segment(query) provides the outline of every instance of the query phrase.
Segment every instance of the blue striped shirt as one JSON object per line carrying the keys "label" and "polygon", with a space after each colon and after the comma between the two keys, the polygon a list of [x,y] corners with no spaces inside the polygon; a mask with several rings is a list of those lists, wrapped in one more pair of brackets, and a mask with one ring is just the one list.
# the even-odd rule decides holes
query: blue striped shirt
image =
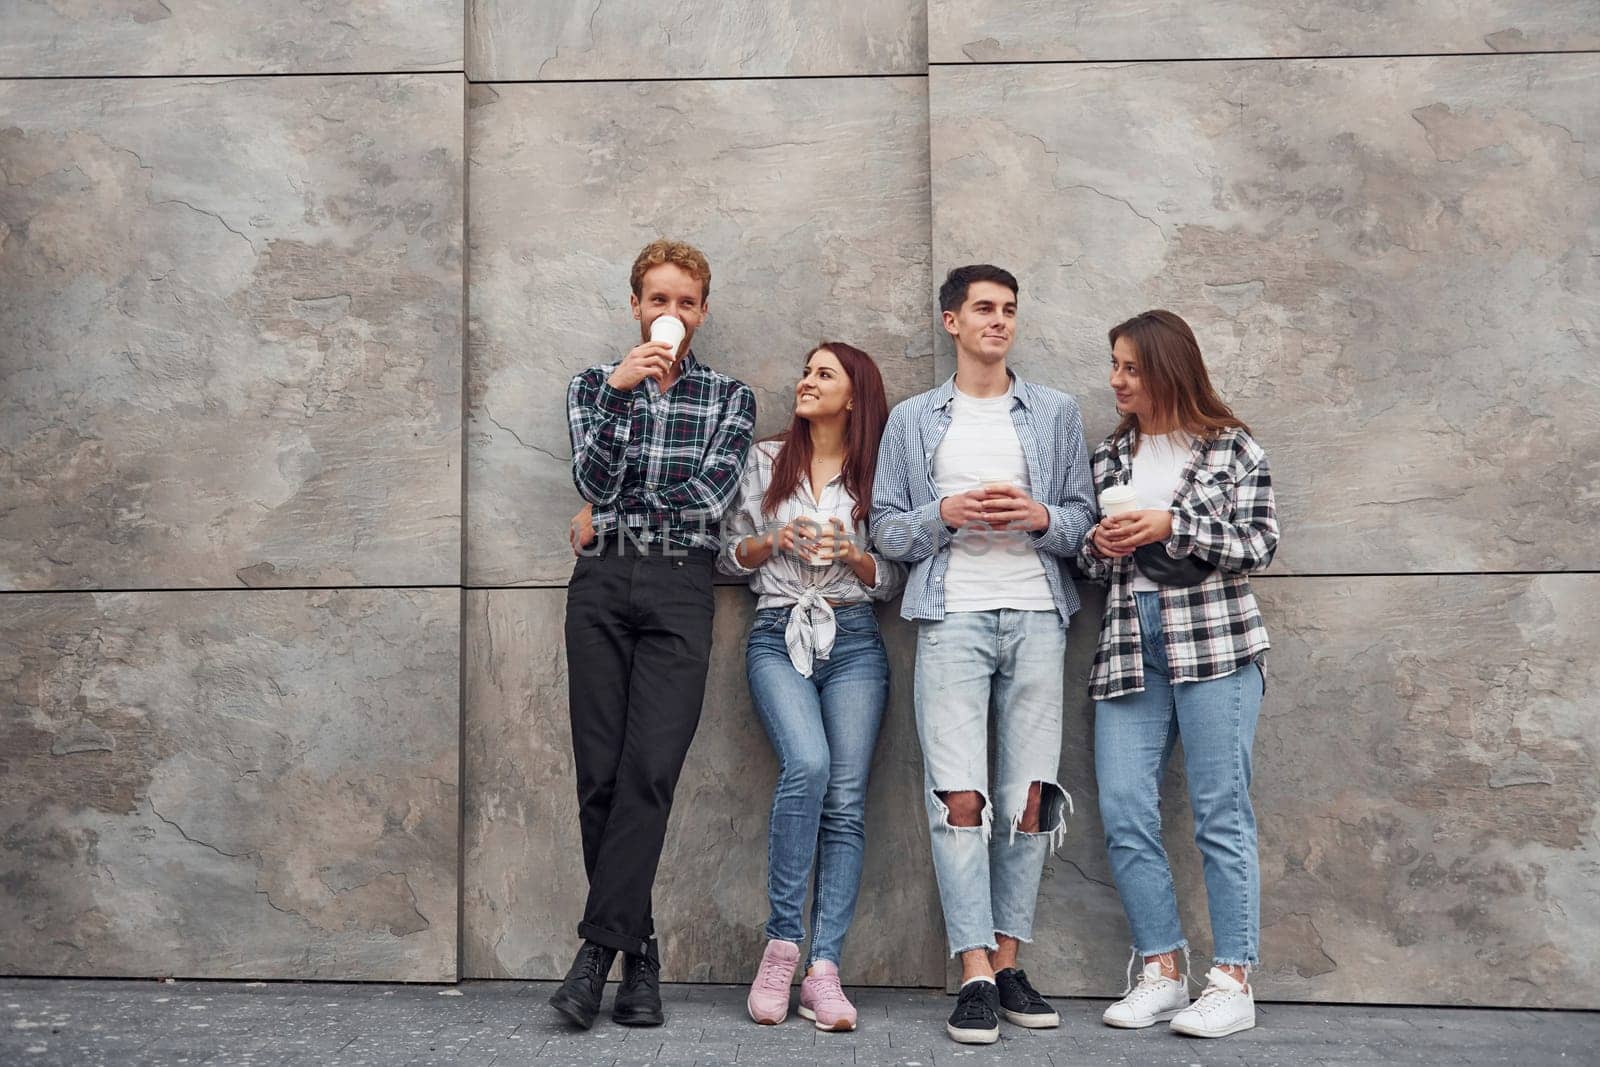
{"label": "blue striped shirt", "polygon": [[[880,446],[871,510],[871,532],[874,545],[883,556],[912,565],[901,606],[901,615],[908,620],[943,620],[945,613],[944,581],[954,532],[942,522],[933,474],[933,456],[950,425],[955,390],[953,376],[939,387],[902,402],[892,410]],[[1035,550],[1041,554],[1052,598],[1065,626],[1081,604],[1063,562],[1076,556],[1097,512],[1079,406],[1072,397],[1057,390],[1023,381],[1014,375],[1011,415],[1026,461],[1034,498],[1046,506],[1050,521],[1046,529],[1032,534]]]}

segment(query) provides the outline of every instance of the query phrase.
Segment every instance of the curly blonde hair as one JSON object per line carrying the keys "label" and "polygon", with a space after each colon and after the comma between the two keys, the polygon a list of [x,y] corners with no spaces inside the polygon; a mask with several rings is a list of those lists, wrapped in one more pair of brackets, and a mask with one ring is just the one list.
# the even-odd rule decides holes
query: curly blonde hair
{"label": "curly blonde hair", "polygon": [[642,278],[647,271],[662,264],[672,263],[702,283],[702,299],[709,296],[711,270],[705,255],[688,243],[661,238],[648,244],[636,257],[630,273],[630,286],[635,297],[642,296]]}

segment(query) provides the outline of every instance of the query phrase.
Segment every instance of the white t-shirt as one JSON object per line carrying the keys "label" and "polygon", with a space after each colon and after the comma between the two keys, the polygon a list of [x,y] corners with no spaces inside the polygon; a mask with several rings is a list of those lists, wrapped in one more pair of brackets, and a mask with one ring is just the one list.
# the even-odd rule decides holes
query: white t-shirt
{"label": "white t-shirt", "polygon": [[[1142,435],[1138,452],[1133,457],[1130,485],[1135,490],[1137,507],[1141,510],[1151,509],[1164,510],[1171,507],[1182,481],[1182,475],[1193,450],[1193,437],[1182,431],[1161,435]],[[1132,585],[1133,591],[1154,591],[1161,588],[1143,575],[1135,565]]]}
{"label": "white t-shirt", "polygon": [[[1055,607],[1043,563],[1028,531],[959,531],[952,544],[944,582],[945,612],[998,610],[1003,609],[1053,611]],[[1011,417],[1014,395],[1009,389],[1003,396],[982,399],[969,396],[955,389],[951,423],[933,458],[934,481],[940,498],[979,488],[988,483],[1007,482],[1032,493],[1026,461]]]}

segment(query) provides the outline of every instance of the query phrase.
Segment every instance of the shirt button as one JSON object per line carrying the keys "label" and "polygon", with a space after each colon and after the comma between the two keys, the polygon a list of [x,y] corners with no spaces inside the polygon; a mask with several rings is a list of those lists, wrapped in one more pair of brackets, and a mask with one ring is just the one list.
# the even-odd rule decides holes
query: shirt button
{"label": "shirt button", "polygon": [[935,583],[942,583],[944,579],[942,575],[935,578]]}

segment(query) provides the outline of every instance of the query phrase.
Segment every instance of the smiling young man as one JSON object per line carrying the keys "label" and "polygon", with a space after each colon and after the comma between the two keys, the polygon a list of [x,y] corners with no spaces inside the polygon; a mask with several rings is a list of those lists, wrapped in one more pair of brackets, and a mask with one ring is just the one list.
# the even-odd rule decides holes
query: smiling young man
{"label": "smiling young man", "polygon": [[[625,953],[624,976],[613,1006],[613,1020],[625,1025],[660,1025],[663,1021],[651,895],[676,784],[699,719],[711,644],[714,570],[722,516],[738,489],[754,428],[756,400],[750,387],[699,362],[691,343],[706,314],[711,269],[702,253],[685,243],[659,240],[639,252],[630,274],[632,316],[639,324],[639,341],[619,363],[590,368],[574,377],[567,392],[573,475],[579,493],[592,505],[593,540],[582,546],[568,592],[565,626],[571,727],[588,895],[578,933],[584,944],[551,1004],[581,1028],[592,1027],[615,954]],[[679,346],[649,340],[652,322],[669,313],[682,321],[685,336]]]}
{"label": "smiling young man", "polygon": [[[1016,966],[1019,943],[1030,941],[1040,876],[1052,840],[1062,833],[1070,801],[1056,780],[1060,755],[1066,626],[1080,603],[1060,561],[1075,556],[1095,518],[1090,470],[1077,403],[1065,393],[1022,380],[1006,366],[1016,327],[1018,286],[1011,273],[989,264],[952,269],[940,290],[941,321],[956,345],[957,371],[944,385],[896,406],[883,435],[873,496],[872,535],[880,554],[912,565],[901,614],[919,623],[913,698],[925,769],[925,800],[950,953],[961,958],[963,985],[946,1032],[959,1043],[994,1043],[1001,1015],[1024,1027],[1056,1027],[1060,1018]],[[988,741],[991,696],[997,747],[991,792]],[[997,810],[1003,829],[990,832]]]}

